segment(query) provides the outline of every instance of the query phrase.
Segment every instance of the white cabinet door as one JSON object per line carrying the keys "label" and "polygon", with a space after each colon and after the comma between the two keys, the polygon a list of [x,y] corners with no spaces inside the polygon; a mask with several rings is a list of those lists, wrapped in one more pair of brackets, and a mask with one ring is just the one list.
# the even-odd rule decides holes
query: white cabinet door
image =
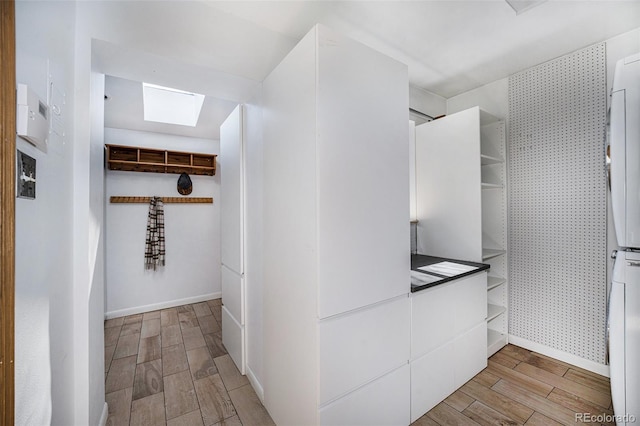
{"label": "white cabinet door", "polygon": [[319,318],[323,318],[382,301],[407,293],[410,264],[408,253],[409,231],[409,154],[407,116],[408,94],[408,77],[406,65],[323,27],[319,27],[317,109],[317,142],[316,146],[318,235]]}
{"label": "white cabinet door", "polygon": [[235,272],[223,265],[221,269],[221,281],[224,306],[228,311],[240,325],[244,325],[244,278]]}
{"label": "white cabinet door", "polygon": [[458,280],[455,285],[453,309],[454,311],[454,333],[457,335],[468,330],[472,327],[486,319],[487,315],[487,273],[483,272]]}
{"label": "white cabinet door", "polygon": [[487,358],[486,354],[487,342],[487,328],[485,322],[482,322],[457,339],[453,342],[454,376],[454,390],[460,387],[487,366]]}
{"label": "white cabinet door", "polygon": [[388,425],[390,426],[405,425],[410,424],[410,374],[409,365],[405,365],[320,409],[319,414],[321,425],[352,426]]}
{"label": "white cabinet door", "polygon": [[223,343],[229,354],[239,370],[243,375],[246,374],[245,369],[245,332],[244,327],[238,323],[224,306],[222,308],[222,337]]}
{"label": "white cabinet door", "polygon": [[220,127],[220,154],[217,158],[220,175],[220,197],[221,243],[221,262],[230,269],[240,274],[244,273],[243,266],[243,165],[242,140],[242,106],[238,105]]}
{"label": "white cabinet door", "polygon": [[320,380],[320,401],[321,405],[379,376],[408,362],[409,358],[410,333],[409,298],[405,297],[382,303],[348,314],[320,321],[319,330],[320,358],[319,362]]}
{"label": "white cabinet door", "polygon": [[453,344],[448,344],[438,348],[423,356],[412,361],[410,365],[411,371],[411,421],[412,423],[448,396],[455,389],[455,385],[453,365],[455,361],[453,355]]}

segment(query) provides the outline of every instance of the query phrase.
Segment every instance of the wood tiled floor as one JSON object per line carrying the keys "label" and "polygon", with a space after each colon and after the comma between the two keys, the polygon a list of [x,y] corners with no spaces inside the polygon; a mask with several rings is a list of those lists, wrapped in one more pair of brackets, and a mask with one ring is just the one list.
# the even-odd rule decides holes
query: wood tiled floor
{"label": "wood tiled floor", "polygon": [[[108,425],[145,425],[261,426],[274,424],[245,377],[240,374],[222,344],[221,329],[221,305],[220,299],[105,321],[105,376],[106,398],[109,408]],[[588,413],[594,416],[612,414],[609,379],[513,345],[508,345],[489,359],[488,367],[413,424],[417,426],[436,425],[541,425],[576,424],[576,413]]]}
{"label": "wood tiled floor", "polygon": [[[488,367],[413,424],[417,426],[438,425],[511,425],[521,424],[530,425],[571,425],[584,422],[576,422],[576,413],[588,413],[593,416],[612,415],[609,379],[604,377],[513,345],[507,345],[488,360]],[[613,424],[604,422],[591,424]]]}
{"label": "wood tiled floor", "polygon": [[156,425],[181,426],[200,425],[204,426],[273,425],[273,421],[262,405],[246,377],[241,375],[222,344],[220,299],[109,320],[105,321],[105,384],[106,398],[109,408],[108,425]]}

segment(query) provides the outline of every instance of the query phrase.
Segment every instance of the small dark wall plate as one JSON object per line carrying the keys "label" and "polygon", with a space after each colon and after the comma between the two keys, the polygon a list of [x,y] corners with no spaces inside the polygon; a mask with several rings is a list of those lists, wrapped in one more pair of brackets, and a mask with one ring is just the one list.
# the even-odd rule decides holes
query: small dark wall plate
{"label": "small dark wall plate", "polygon": [[17,186],[17,197],[21,198],[32,199],[36,199],[36,159],[18,150],[17,153],[17,168],[16,166],[17,174],[16,180]]}

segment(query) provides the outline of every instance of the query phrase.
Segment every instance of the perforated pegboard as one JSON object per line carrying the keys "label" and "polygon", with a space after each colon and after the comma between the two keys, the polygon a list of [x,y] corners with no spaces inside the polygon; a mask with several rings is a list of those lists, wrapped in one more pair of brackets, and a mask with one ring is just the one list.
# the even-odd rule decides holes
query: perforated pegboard
{"label": "perforated pegboard", "polygon": [[606,300],[606,188],[603,170],[603,135],[606,117],[606,67],[605,44],[598,44],[509,77],[509,231],[508,236],[510,281],[509,310],[509,333],[595,362],[604,363],[605,349],[604,337]]}

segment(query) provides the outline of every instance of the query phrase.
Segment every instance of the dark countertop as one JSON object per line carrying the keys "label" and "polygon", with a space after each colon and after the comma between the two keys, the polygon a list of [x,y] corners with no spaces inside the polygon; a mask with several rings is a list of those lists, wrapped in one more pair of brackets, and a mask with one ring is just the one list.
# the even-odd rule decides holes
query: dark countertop
{"label": "dark countertop", "polygon": [[[424,284],[418,285],[411,283],[411,293],[429,288],[451,281],[478,273],[479,272],[488,270],[491,266],[487,264],[445,258],[416,254],[411,254],[411,270],[415,271],[419,274],[424,274],[427,278],[436,280]],[[422,271],[418,270],[418,268],[436,264],[442,262],[449,262],[468,266],[472,266],[478,268],[450,276],[443,275],[433,272],[426,273]]]}

